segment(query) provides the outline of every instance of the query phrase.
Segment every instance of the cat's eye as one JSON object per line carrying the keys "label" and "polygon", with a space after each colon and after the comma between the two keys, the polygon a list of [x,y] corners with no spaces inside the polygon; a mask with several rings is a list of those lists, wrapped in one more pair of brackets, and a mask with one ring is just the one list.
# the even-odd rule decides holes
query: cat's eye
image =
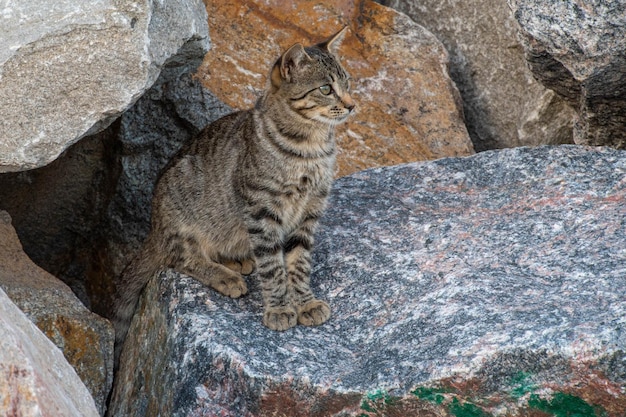
{"label": "cat's eye", "polygon": [[325,95],[329,95],[332,91],[332,87],[329,85],[323,85],[319,87],[320,92]]}

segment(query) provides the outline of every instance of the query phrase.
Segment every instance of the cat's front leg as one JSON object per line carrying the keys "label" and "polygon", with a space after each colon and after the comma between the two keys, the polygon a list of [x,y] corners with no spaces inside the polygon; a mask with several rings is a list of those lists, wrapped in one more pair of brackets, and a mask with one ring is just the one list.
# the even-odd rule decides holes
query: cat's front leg
{"label": "cat's front leg", "polygon": [[290,295],[288,289],[288,280],[284,265],[282,247],[271,248],[271,252],[267,252],[267,248],[259,247],[255,249],[255,254],[257,262],[257,270],[260,281],[264,306],[263,324],[273,330],[282,331],[297,325],[297,312],[291,302]]}
{"label": "cat's front leg", "polygon": [[293,327],[297,324],[297,312],[290,297],[287,273],[285,269],[283,249],[281,240],[274,225],[270,224],[272,220],[265,220],[263,227],[256,226],[250,227],[250,237],[256,261],[256,269],[260,282],[264,307],[263,324],[273,330],[281,331]]}
{"label": "cat's front leg", "polygon": [[317,221],[317,216],[311,216],[306,218],[300,227],[290,236],[285,246],[285,256],[288,274],[289,289],[298,314],[298,323],[309,326],[320,325],[329,319],[331,312],[329,305],[326,302],[316,299],[310,288],[311,256],[311,250],[313,246],[313,236]]}

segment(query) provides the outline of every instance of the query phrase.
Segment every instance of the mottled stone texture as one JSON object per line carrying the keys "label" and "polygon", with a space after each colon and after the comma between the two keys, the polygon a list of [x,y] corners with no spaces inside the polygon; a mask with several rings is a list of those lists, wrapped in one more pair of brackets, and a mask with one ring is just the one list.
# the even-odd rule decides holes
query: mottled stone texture
{"label": "mottled stone texture", "polygon": [[367,170],[338,180],[317,236],[312,279],[314,291],[330,303],[334,314],[328,323],[316,328],[297,327],[281,333],[268,330],[261,325],[262,305],[254,275],[249,280],[250,294],[238,301],[223,297],[191,279],[168,270],[149,283],[130,331],[113,400],[112,416],[151,416],[159,409],[164,416],[426,416],[555,415],[622,416],[626,406],[626,254],[626,153],[606,148],[563,146],[485,152],[472,157]]}
{"label": "mottled stone texture", "polygon": [[338,175],[342,176],[368,167],[453,156],[465,156],[473,153],[473,147],[465,126],[458,92],[447,71],[448,55],[444,47],[431,33],[401,13],[367,0],[320,1],[316,0],[289,2],[276,0],[266,1],[219,0],[206,2],[211,30],[212,48],[207,54],[198,74],[206,87],[229,106],[239,109],[251,108],[265,87],[271,67],[284,50],[297,42],[309,45],[323,41],[346,25],[349,30],[338,52],[342,63],[352,77],[353,96],[358,105],[356,115],[345,125],[338,128],[339,155],[338,160]]}
{"label": "mottled stone texture", "polygon": [[205,51],[208,44],[208,28],[203,3],[199,0],[153,1],[106,0],[83,2],[68,0],[41,1],[37,0],[4,1],[0,18],[0,76],[0,172],[19,171],[46,165],[79,139],[102,130],[138,99],[156,80],[163,65],[169,60],[184,61],[187,55],[196,55]]}
{"label": "mottled stone texture", "polygon": [[76,373],[64,358],[62,354],[7,296],[0,287],[0,415],[8,417],[98,417],[99,413],[88,391]]}
{"label": "mottled stone texture", "polygon": [[530,145],[573,143],[572,130],[574,111],[558,96],[534,79],[525,62],[523,49],[517,38],[517,25],[506,2],[502,0],[475,0],[470,2],[462,0],[384,0],[380,1],[405,13],[440,39],[450,54],[450,75],[460,90],[468,130],[477,151],[489,149]]}
{"label": "mottled stone texture", "polygon": [[[91,393],[101,414],[105,412],[105,404],[112,385],[113,351],[114,330],[109,322],[88,311],[66,285],[34,264],[23,251],[8,214],[0,210],[0,286],[10,298],[40,329],[61,351]],[[34,373],[29,378],[44,369],[29,370]],[[0,395],[0,409],[2,411],[3,395]],[[25,370],[35,364],[23,364]],[[1,340],[5,334],[0,330]],[[4,364],[0,363],[0,371]]]}
{"label": "mottled stone texture", "polygon": [[549,2],[534,0],[508,0],[519,26],[529,66],[537,79],[569,101],[578,113],[574,131],[574,141],[579,144],[603,145],[626,148],[626,0],[608,1],[589,1],[569,0]]}

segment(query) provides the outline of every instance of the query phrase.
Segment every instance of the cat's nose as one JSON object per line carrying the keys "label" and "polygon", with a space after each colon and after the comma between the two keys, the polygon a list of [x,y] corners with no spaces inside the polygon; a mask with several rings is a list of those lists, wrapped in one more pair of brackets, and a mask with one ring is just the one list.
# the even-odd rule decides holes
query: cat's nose
{"label": "cat's nose", "polygon": [[340,100],[344,107],[345,108],[350,112],[352,112],[353,111],[355,107],[355,103],[351,96],[346,92],[342,92],[344,93],[339,95]]}
{"label": "cat's nose", "polygon": [[342,100],[344,106],[348,111],[352,112],[356,106],[355,102],[349,97],[344,97]]}

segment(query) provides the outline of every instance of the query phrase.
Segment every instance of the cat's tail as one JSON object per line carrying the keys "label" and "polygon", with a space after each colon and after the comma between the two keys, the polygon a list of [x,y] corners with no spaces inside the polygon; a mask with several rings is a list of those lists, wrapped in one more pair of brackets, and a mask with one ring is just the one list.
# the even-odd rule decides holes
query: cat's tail
{"label": "cat's tail", "polygon": [[137,255],[123,271],[117,284],[113,304],[112,321],[115,331],[114,360],[114,369],[118,368],[121,351],[138,304],[141,293],[149,281],[164,265],[163,256],[159,246],[151,234],[146,240],[142,248]]}

